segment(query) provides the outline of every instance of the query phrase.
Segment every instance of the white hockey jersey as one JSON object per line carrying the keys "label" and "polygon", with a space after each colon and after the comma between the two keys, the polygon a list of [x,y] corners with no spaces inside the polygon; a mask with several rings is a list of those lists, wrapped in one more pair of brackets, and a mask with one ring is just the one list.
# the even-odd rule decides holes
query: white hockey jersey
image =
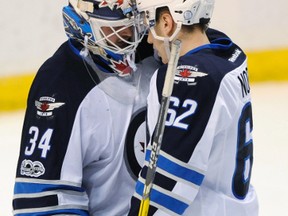
{"label": "white hockey jersey", "polygon": [[[150,198],[150,204],[149,215],[160,216],[174,215],[197,216],[258,216],[258,203],[256,194],[250,182],[253,160],[253,146],[252,131],[253,127],[251,102],[246,57],[243,51],[227,38],[214,40],[209,45],[205,45],[189,52],[180,58],[178,63],[173,90],[167,115],[160,153],[157,163],[157,167]],[[131,209],[129,215],[136,216],[139,210],[140,201],[142,197],[148,163],[151,152],[151,141],[156,124],[160,106],[161,96],[167,66],[162,66],[152,77],[148,99],[148,127],[150,136],[145,165],[138,179],[134,196],[131,202]]]}
{"label": "white hockey jersey", "polygon": [[158,66],[153,57],[148,58],[138,65],[138,69],[132,78],[124,80],[115,75],[108,76],[101,82],[97,73],[79,56],[79,51],[69,42],[65,42],[50,59],[45,62],[38,72],[30,90],[23,129],[13,197],[13,214],[18,216],[47,215],[65,215],[120,216],[128,215],[129,203],[140,168],[139,161],[144,160],[145,130],[146,101],[148,93],[149,84],[152,74]]}
{"label": "white hockey jersey", "polygon": [[[127,168],[131,166],[129,161],[125,161],[124,153],[127,133],[129,126],[132,121],[133,115],[146,106],[146,101],[148,90],[148,74],[141,76],[140,66],[134,76],[139,76],[142,85],[140,90],[138,80],[136,83],[124,81],[117,77],[111,77],[107,78],[94,88],[85,98],[80,106],[76,116],[68,147],[63,163],[60,181],[77,183],[83,187],[87,192],[89,199],[89,214],[97,216],[104,215],[126,215],[129,209],[129,202],[134,190],[135,181]],[[145,143],[145,130],[142,130],[142,142]],[[84,203],[85,196],[79,198],[79,204]],[[151,62],[145,60],[146,64],[151,66]],[[127,137],[130,139],[135,139],[135,137]]]}

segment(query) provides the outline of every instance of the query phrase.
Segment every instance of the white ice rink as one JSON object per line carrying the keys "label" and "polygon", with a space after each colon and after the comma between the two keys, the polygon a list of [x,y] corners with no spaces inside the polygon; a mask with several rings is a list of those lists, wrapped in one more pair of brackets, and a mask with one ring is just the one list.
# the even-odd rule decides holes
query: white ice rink
{"label": "white ice rink", "polygon": [[[251,86],[254,120],[254,165],[252,183],[256,189],[258,194],[260,207],[260,212],[259,216],[270,216],[274,215],[281,216],[288,216],[286,195],[288,194],[288,113],[288,83],[267,83],[265,84],[254,84]],[[1,185],[0,192],[0,216],[6,216],[12,215],[12,209],[11,205],[13,193],[13,188],[15,173],[15,169],[18,155],[21,131],[24,115],[23,111],[8,113],[0,113],[0,141],[1,139],[0,163],[3,167],[0,180]]]}

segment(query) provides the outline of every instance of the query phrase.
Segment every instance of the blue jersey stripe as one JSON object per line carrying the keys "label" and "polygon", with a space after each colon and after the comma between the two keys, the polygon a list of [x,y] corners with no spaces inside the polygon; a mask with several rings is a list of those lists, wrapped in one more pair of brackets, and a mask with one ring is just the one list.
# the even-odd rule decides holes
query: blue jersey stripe
{"label": "blue jersey stripe", "polygon": [[14,186],[14,192],[15,196],[17,194],[28,193],[26,194],[32,193],[36,193],[48,191],[61,189],[64,190],[69,190],[81,192],[84,192],[83,188],[67,185],[48,184],[31,183],[23,182],[16,182]]}
{"label": "blue jersey stripe", "polygon": [[76,209],[63,209],[59,210],[55,210],[42,212],[24,213],[15,214],[15,216],[41,216],[61,214],[70,214],[84,216],[89,216],[89,215],[88,211],[84,210]]}
{"label": "blue jersey stripe", "polygon": [[[228,49],[232,47],[234,45],[232,41],[228,38],[219,38],[214,40],[213,39],[213,43],[203,45],[196,48],[192,50],[191,50],[184,55],[190,55],[199,51],[203,49]],[[221,42],[223,43],[220,43]]]}
{"label": "blue jersey stripe", "polygon": [[[180,215],[183,214],[183,213],[188,206],[189,205],[175,198],[156,190],[153,187],[150,194],[150,201],[154,202],[162,206],[167,209]],[[142,182],[138,181],[137,180],[136,188],[136,192],[142,196],[143,195],[144,185]]]}
{"label": "blue jersey stripe", "polygon": [[[204,178],[204,175],[196,171],[180,165],[174,162],[160,154],[157,163],[157,167],[158,167],[167,172],[178,177],[197,185],[200,186]],[[151,150],[150,149],[147,149],[145,161],[149,161]]]}

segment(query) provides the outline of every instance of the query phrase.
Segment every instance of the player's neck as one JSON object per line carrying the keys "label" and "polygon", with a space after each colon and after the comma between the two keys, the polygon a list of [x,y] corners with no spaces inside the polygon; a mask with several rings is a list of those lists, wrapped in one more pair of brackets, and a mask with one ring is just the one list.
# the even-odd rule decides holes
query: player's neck
{"label": "player's neck", "polygon": [[178,39],[179,39],[182,41],[181,50],[180,56],[184,55],[191,50],[203,45],[208,44],[210,43],[208,38],[205,33],[204,33],[199,30],[200,31],[195,31],[192,33],[187,33],[181,32],[179,35]]}

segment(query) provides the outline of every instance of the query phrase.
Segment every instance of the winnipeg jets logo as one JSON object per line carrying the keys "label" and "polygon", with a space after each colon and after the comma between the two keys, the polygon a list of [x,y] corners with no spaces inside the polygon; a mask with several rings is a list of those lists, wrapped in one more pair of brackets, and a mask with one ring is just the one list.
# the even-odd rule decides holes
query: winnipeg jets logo
{"label": "winnipeg jets logo", "polygon": [[43,117],[48,117],[53,116],[53,110],[59,108],[65,104],[66,103],[59,102],[55,102],[55,98],[50,97],[46,96],[42,96],[44,97],[40,97],[39,101],[36,100],[35,103],[35,105],[37,109],[37,115]]}
{"label": "winnipeg jets logo", "polygon": [[116,9],[120,8],[123,4],[124,0],[105,0],[103,1],[102,1],[99,5],[100,8],[105,7],[109,7],[112,11],[116,5]]}
{"label": "winnipeg jets logo", "polygon": [[128,129],[126,137],[125,150],[125,161],[130,174],[136,180],[141,168],[145,161],[145,153],[147,145],[146,136],[146,123],[145,119],[146,113],[146,109],[144,108],[135,113],[133,116]]}
{"label": "winnipeg jets logo", "polygon": [[180,82],[187,82],[187,85],[197,85],[196,78],[207,76],[208,74],[202,72],[198,72],[198,68],[196,67],[191,66],[187,65],[182,65],[178,67],[177,68],[177,69],[174,80],[177,85]]}

